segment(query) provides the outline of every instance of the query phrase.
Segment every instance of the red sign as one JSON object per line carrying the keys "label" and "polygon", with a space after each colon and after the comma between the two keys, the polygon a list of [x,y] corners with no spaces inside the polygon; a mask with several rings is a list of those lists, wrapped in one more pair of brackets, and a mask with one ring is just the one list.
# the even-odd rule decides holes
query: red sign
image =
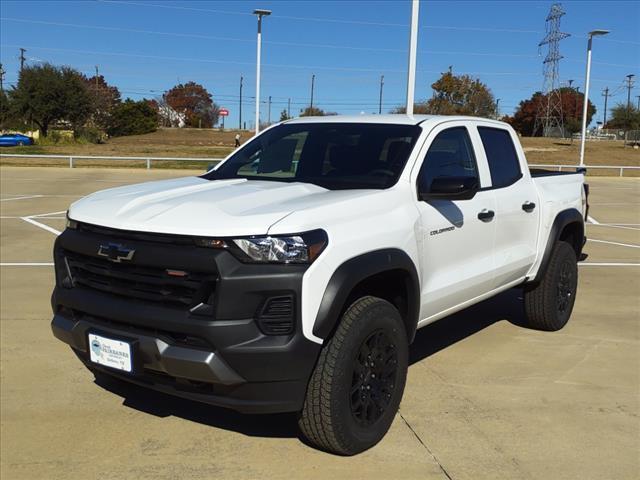
{"label": "red sign", "polygon": [[229,115],[229,111],[227,109],[223,108],[222,107],[219,111],[219,115],[224,117]]}

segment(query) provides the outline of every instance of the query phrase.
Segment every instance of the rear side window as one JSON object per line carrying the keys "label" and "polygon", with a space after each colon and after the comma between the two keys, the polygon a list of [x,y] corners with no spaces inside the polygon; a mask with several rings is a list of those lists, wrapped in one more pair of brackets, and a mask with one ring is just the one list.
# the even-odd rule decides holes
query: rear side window
{"label": "rear side window", "polygon": [[493,188],[499,188],[508,186],[514,183],[522,177],[519,161],[510,133],[507,130],[487,127],[478,127],[479,132],[488,161]]}
{"label": "rear side window", "polygon": [[478,177],[476,162],[470,137],[465,127],[455,127],[444,130],[438,134],[432,143],[427,153],[419,175],[421,183],[430,189],[432,183],[435,178],[450,177]]}

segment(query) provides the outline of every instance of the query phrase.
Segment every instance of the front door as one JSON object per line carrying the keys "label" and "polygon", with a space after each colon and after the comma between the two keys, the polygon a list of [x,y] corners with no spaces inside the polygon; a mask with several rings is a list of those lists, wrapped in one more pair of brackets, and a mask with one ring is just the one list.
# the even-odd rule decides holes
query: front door
{"label": "front door", "polygon": [[[473,198],[466,200],[418,200],[417,205],[421,218],[419,237],[422,241],[421,289],[422,306],[420,319],[424,321],[452,309],[463,303],[490,291],[493,283],[494,265],[493,253],[495,236],[495,223],[493,218],[496,208],[494,193],[491,189],[478,191]],[[477,132],[470,132],[462,123],[451,122],[433,129],[425,145],[429,145],[416,180],[427,187],[435,178],[476,176],[480,187],[486,186],[488,179],[488,170],[485,164],[479,164],[476,160],[475,150],[480,146]]]}

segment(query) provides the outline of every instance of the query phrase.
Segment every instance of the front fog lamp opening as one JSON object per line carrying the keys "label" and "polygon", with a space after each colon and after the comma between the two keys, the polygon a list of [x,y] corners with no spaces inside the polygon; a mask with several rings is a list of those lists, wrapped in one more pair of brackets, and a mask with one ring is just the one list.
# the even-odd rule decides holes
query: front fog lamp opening
{"label": "front fog lamp opening", "polygon": [[311,263],[317,258],[327,244],[326,234],[321,231],[315,231],[302,234],[277,236],[271,236],[235,239],[234,242],[238,248],[254,262],[277,263]]}

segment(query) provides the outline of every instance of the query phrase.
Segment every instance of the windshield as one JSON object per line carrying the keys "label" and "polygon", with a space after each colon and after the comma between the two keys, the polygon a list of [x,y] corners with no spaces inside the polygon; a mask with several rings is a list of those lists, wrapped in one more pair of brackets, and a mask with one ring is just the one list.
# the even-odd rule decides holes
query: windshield
{"label": "windshield", "polygon": [[309,123],[305,124],[283,124],[273,128],[251,141],[238,151],[216,170],[208,173],[203,177],[211,180],[239,178],[258,180],[313,183],[329,189],[380,189],[389,188],[397,182],[421,129],[415,125],[405,125],[358,123]]}

